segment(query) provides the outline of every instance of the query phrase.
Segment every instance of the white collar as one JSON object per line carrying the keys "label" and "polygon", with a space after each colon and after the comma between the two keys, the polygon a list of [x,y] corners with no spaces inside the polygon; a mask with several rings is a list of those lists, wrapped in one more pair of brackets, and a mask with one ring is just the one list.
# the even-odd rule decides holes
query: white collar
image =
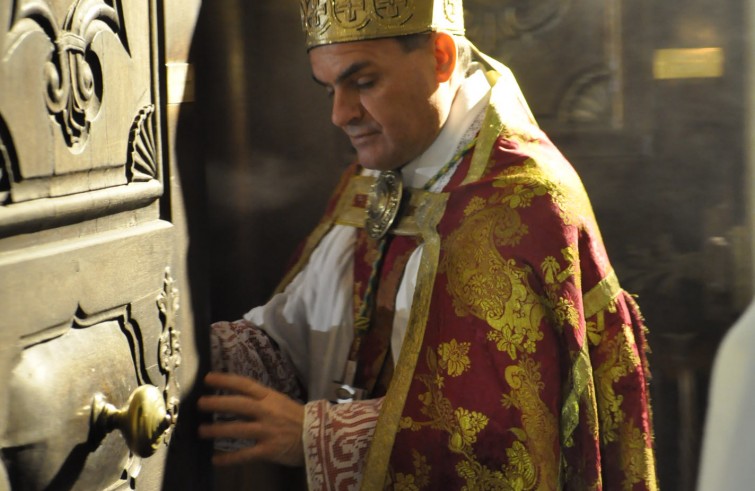
{"label": "white collar", "polygon": [[485,76],[484,70],[476,68],[462,83],[453,101],[449,115],[437,138],[422,154],[401,168],[404,185],[411,188],[421,188],[446,164],[454,157],[467,130],[477,118],[488,102],[491,88]]}

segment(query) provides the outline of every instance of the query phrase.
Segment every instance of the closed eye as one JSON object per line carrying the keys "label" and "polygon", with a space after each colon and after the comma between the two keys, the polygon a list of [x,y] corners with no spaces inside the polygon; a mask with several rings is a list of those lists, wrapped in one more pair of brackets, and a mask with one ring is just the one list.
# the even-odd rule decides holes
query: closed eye
{"label": "closed eye", "polygon": [[365,90],[374,87],[375,83],[375,79],[370,79],[366,80],[357,80],[355,84],[358,90]]}

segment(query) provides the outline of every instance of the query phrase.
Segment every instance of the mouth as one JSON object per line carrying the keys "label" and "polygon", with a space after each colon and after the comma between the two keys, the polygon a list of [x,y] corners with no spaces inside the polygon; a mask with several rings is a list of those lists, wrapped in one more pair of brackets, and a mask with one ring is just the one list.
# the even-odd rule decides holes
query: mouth
{"label": "mouth", "polygon": [[359,133],[351,134],[347,134],[351,142],[354,146],[362,145],[368,142],[380,133],[376,131],[367,131]]}

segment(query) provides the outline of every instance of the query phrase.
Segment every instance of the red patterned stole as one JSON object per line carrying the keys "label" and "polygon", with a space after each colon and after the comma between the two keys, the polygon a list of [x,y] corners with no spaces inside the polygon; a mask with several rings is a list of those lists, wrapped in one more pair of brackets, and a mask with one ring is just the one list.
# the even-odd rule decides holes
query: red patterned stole
{"label": "red patterned stole", "polygon": [[[355,380],[356,386],[366,389],[368,397],[380,397],[386,393],[393,371],[393,359],[391,355],[391,336],[395,311],[396,296],[409,258],[418,245],[418,238],[412,237],[389,235],[379,270],[378,282],[370,318],[370,326],[359,347],[357,372]],[[354,258],[354,284],[355,316],[360,311],[374,263],[380,253],[378,241],[369,238],[363,229],[359,229]]]}

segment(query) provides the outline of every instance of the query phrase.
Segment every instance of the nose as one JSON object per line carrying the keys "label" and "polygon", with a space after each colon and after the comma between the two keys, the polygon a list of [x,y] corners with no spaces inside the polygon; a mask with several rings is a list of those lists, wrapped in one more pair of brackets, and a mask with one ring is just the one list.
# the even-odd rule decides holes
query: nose
{"label": "nose", "polygon": [[331,120],[333,124],[339,127],[343,127],[356,122],[362,117],[363,111],[359,98],[356,94],[353,94],[346,90],[337,89],[334,91],[333,96]]}

